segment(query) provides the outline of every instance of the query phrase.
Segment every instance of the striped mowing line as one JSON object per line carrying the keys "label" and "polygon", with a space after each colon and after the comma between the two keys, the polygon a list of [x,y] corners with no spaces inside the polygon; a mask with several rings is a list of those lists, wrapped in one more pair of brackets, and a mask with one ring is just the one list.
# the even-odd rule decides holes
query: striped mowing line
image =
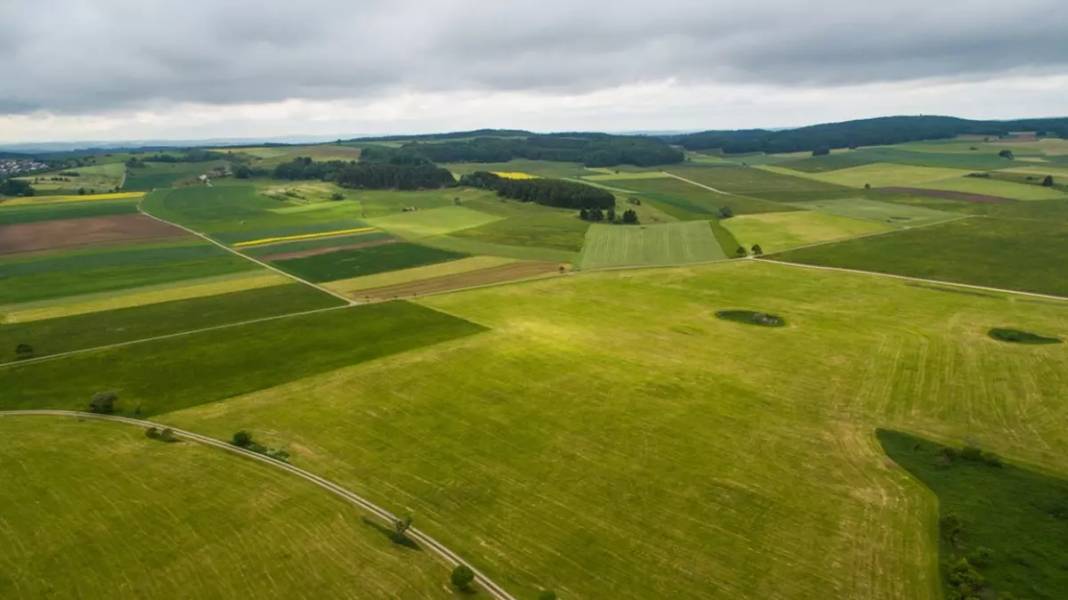
{"label": "striped mowing line", "polygon": [[303,240],[315,239],[373,231],[375,227],[360,227],[354,228],[314,233],[272,237],[235,243],[231,245],[236,248],[247,247],[270,244],[279,242]]}

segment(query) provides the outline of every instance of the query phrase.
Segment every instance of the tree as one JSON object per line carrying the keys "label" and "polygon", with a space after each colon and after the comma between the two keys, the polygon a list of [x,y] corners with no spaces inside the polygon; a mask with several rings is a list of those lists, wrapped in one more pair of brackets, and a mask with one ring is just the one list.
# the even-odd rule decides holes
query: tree
{"label": "tree", "polygon": [[758,256],[762,255],[763,253],[761,246],[759,244],[755,244],[751,246],[751,251],[753,255]]}
{"label": "tree", "polygon": [[112,391],[106,391],[104,392],[98,392],[93,395],[90,402],[89,407],[90,412],[101,414],[112,414],[114,411],[114,405],[118,397],[116,393]]}
{"label": "tree", "polygon": [[462,564],[456,566],[451,573],[451,583],[457,588],[464,591],[468,591],[475,577],[474,572],[467,566]]}
{"label": "tree", "polygon": [[735,253],[737,257],[743,257],[747,256],[747,253],[744,247],[740,246],[736,249],[736,253]]}
{"label": "tree", "polygon": [[234,176],[239,179],[246,179],[252,176],[253,173],[250,167],[246,165],[237,165],[233,170]]}
{"label": "tree", "polygon": [[1012,151],[1007,149],[999,151],[998,156],[1004,158],[1011,160],[1014,159],[1014,155]]}
{"label": "tree", "polygon": [[579,216],[581,220],[589,220],[589,216],[588,212],[586,208],[582,208],[579,212]]}
{"label": "tree", "polygon": [[824,156],[830,154],[830,148],[826,146],[822,146],[817,148],[812,151],[812,156]]}
{"label": "tree", "polygon": [[622,221],[625,224],[639,224],[638,214],[633,210],[629,209],[623,212]]}
{"label": "tree", "polygon": [[1048,175],[1043,179],[1042,186],[1047,187],[1052,187],[1054,184],[1054,180],[1052,176],[1053,175]]}
{"label": "tree", "polygon": [[732,208],[728,206],[724,206],[719,209],[718,213],[719,219],[727,219],[733,217],[734,215]]}
{"label": "tree", "polygon": [[411,527],[412,519],[410,514],[394,521],[394,527],[395,533],[394,540],[401,539],[402,541],[405,537],[406,531]]}
{"label": "tree", "polygon": [[242,430],[233,434],[231,442],[233,445],[244,448],[249,447],[253,442],[252,435],[248,431]]}
{"label": "tree", "polygon": [[34,350],[32,346],[25,343],[21,343],[16,346],[15,351],[16,358],[20,360],[30,358],[34,355]]}
{"label": "tree", "polygon": [[606,212],[606,220],[610,222],[615,222],[616,218],[615,207],[609,207]]}
{"label": "tree", "polygon": [[554,591],[550,590],[542,590],[538,596],[538,600],[557,600],[557,595]]}

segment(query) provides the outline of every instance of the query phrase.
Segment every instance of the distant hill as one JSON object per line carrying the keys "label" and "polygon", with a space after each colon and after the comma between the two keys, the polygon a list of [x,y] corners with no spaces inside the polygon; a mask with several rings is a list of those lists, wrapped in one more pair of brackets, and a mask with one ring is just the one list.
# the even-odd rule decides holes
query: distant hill
{"label": "distant hill", "polygon": [[785,130],[752,129],[742,130],[713,130],[674,136],[661,136],[666,141],[691,150],[721,150],[726,153],[764,152],[773,153],[891,144],[924,140],[945,139],[965,134],[999,136],[1018,131],[1034,131],[1046,135],[1068,137],[1068,118],[1025,119],[1000,121],[981,121],[942,116],[894,116],[815,125]]}

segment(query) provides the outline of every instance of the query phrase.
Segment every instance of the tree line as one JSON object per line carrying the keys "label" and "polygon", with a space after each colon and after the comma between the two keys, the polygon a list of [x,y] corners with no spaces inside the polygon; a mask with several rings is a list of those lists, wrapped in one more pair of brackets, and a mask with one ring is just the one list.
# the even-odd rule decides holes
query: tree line
{"label": "tree line", "polygon": [[486,171],[480,171],[461,177],[459,184],[474,187],[495,190],[499,196],[526,202],[532,202],[547,206],[576,209],[605,209],[614,208],[615,199],[612,194],[602,189],[580,183],[554,179],[508,179]]}
{"label": "tree line", "polygon": [[455,179],[449,170],[438,167],[424,160],[406,163],[380,162],[374,160],[357,162],[331,161],[316,162],[309,157],[300,157],[279,165],[273,171],[274,178],[292,180],[314,180],[333,181],[344,187],[367,189],[398,189],[405,190],[438,188],[455,185]]}
{"label": "tree line", "polygon": [[7,196],[34,196],[34,191],[30,184],[23,180],[13,179],[8,179],[0,180],[0,195]]}
{"label": "tree line", "polygon": [[400,150],[405,153],[421,156],[435,162],[506,162],[517,158],[566,162],[577,162],[589,167],[600,167],[628,164],[639,166],[650,166],[683,162],[685,156],[682,152],[657,138],[638,136],[617,136],[605,134],[533,134],[528,137],[481,137],[465,140],[451,140],[439,142],[411,141],[403,145]]}

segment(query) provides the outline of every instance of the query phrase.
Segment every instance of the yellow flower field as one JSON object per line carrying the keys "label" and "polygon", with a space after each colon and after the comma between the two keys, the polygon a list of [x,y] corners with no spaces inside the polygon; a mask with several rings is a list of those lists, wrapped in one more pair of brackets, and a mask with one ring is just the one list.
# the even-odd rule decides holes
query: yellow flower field
{"label": "yellow flower field", "polygon": [[314,239],[345,235],[372,231],[376,228],[370,227],[360,227],[354,228],[322,232],[272,237],[246,241],[233,244],[233,247],[238,248],[270,244],[272,243]]}
{"label": "yellow flower field", "polygon": [[528,179],[533,179],[537,177],[535,176],[524,172],[516,171],[495,171],[492,173],[502,178],[511,179],[515,179],[519,180]]}
{"label": "yellow flower field", "polygon": [[97,201],[108,200],[121,200],[138,199],[144,196],[146,192],[140,191],[134,192],[122,192],[82,195],[65,195],[21,197],[7,200],[3,204],[7,206],[30,205],[37,205],[57,203]]}

